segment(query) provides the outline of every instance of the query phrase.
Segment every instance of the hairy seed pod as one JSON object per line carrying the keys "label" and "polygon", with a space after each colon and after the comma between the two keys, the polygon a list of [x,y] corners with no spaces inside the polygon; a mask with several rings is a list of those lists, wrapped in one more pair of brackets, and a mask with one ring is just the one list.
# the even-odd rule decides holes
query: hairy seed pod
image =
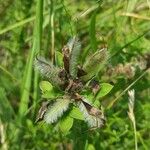
{"label": "hairy seed pod", "polygon": [[89,80],[99,72],[102,68],[106,62],[106,61],[108,58],[108,53],[106,48],[104,48],[96,52],[88,58],[87,59],[83,66],[83,70],[87,73],[86,75],[81,77],[84,81],[88,81]]}

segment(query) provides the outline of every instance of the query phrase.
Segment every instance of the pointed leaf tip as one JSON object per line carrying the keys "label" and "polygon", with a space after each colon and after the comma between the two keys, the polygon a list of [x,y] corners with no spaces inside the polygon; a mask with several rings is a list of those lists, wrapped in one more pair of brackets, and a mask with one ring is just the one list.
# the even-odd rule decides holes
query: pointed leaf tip
{"label": "pointed leaf tip", "polygon": [[101,83],[100,85],[100,89],[98,93],[97,94],[96,98],[100,98],[106,95],[111,91],[114,86],[108,83]]}

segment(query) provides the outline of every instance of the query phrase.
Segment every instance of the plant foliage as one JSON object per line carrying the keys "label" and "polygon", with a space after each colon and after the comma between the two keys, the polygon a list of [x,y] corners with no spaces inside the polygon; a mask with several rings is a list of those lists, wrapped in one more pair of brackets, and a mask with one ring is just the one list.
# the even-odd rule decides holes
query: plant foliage
{"label": "plant foliage", "polygon": [[[79,65],[79,56],[81,49],[81,45],[76,37],[72,38],[74,39],[69,40],[69,42],[64,46],[62,50],[63,56],[64,68],[62,69],[58,68],[51,63],[46,61],[44,58],[40,57],[35,59],[35,63],[34,64],[36,69],[52,83],[52,85],[61,90],[63,94],[63,98],[56,98],[56,100],[53,105],[49,104],[48,104],[47,108],[42,111],[43,105],[41,107],[38,115],[40,120],[42,119],[40,114],[44,114],[42,116],[45,122],[48,123],[53,123],[57,121],[59,117],[61,117],[69,108],[69,103],[75,105],[72,107],[79,107],[79,109],[83,115],[85,120],[91,128],[92,127],[99,128],[105,125],[105,117],[102,110],[100,110],[93,105],[87,100],[82,96],[79,94],[83,91],[82,90],[86,89],[86,83],[87,82],[93,77],[96,72],[97,74],[101,66],[105,62],[107,58],[106,53],[107,49],[103,49],[99,51],[94,53],[83,65]],[[103,85],[103,91],[105,90],[106,91],[102,93],[104,97],[107,93],[109,93],[112,87],[108,84],[105,85],[107,85],[106,89]],[[95,86],[99,87],[98,83],[97,82],[92,86],[88,86],[92,93],[93,89],[94,91]],[[51,86],[47,84],[47,86],[43,86],[42,90],[48,91],[51,92],[51,90],[49,91],[50,87]],[[73,117],[77,119],[79,119],[83,118],[79,115],[77,115]],[[85,78],[89,80],[83,80],[84,76],[90,76],[90,78]],[[74,108],[71,108],[70,112],[73,113]],[[101,93],[101,89],[100,91],[97,87],[97,92]],[[63,124],[61,120],[61,124],[65,125],[65,121]],[[91,66],[93,69],[89,69]],[[68,126],[69,129],[72,126]],[[93,71],[95,73],[90,73]],[[89,81],[92,82],[93,80]],[[81,73],[83,72],[84,74]],[[67,128],[67,123],[66,126]],[[66,128],[65,131],[67,130]]]}
{"label": "plant foliage", "polygon": [[[35,0],[1,0],[0,3],[0,99],[0,149],[5,150],[54,150],[58,149],[65,150],[125,150],[130,149],[149,150],[150,146],[150,75],[149,71],[150,65],[150,32],[149,25],[150,15],[149,11],[150,7],[150,0],[111,0],[107,1],[101,0],[73,1],[67,0]],[[54,115],[54,123],[46,123],[45,116],[49,112]],[[103,129],[98,122],[99,118],[105,118]],[[133,93],[132,88],[134,91],[134,105],[132,105],[131,100]],[[33,70],[33,65],[38,69]],[[39,67],[33,64],[38,63]],[[58,106],[63,105],[63,109]],[[47,120],[51,119],[50,115]],[[74,36],[78,34],[78,38]],[[102,112],[102,116],[98,114]]]}

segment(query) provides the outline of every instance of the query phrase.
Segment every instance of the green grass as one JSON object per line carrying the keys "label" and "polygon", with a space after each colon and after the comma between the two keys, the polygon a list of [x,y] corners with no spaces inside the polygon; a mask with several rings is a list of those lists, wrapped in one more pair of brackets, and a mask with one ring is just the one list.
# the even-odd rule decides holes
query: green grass
{"label": "green grass", "polygon": [[34,82],[32,80],[33,76],[32,71],[33,73],[33,64],[34,58],[36,54],[40,53],[41,47],[42,30],[43,12],[43,2],[42,0],[38,0],[37,2],[36,13],[36,17],[34,25],[33,39],[33,43],[32,48],[30,51],[24,74],[24,79],[22,83],[22,89],[19,111],[19,115],[20,113],[21,117],[25,115],[23,114],[27,111],[28,107],[30,91],[32,82],[33,82],[34,86],[33,85],[34,89],[33,96],[33,100],[34,102],[37,98],[38,79],[38,75],[36,71],[35,70],[34,79],[35,77]]}
{"label": "green grass", "polygon": [[[128,1],[118,0],[101,1],[93,0],[89,1],[61,0],[56,1],[52,0],[45,1],[39,0],[34,1],[32,0],[12,1],[8,0],[0,3],[1,14],[0,31],[0,124],[0,149],[20,150],[28,149],[39,150],[72,149],[91,150],[108,149],[113,150],[117,149],[122,150],[131,149],[135,149],[135,129],[133,129],[132,123],[128,115],[128,90],[135,89],[135,99],[134,114],[136,122],[136,128],[137,148],[140,150],[148,150],[150,146],[150,102],[150,75],[149,70],[140,68],[146,62],[150,61],[150,57],[147,53],[150,55],[150,32],[149,23],[150,17],[149,13],[150,9],[149,5],[149,1],[138,0],[126,0]],[[99,49],[107,46],[109,53],[109,61],[98,75],[97,79],[102,83],[110,83],[114,86],[111,92],[106,96],[99,98],[99,100],[104,109],[107,119],[105,128],[93,130],[88,128],[86,124],[80,120],[75,120],[73,126],[69,132],[64,134],[61,130],[57,130],[57,124],[50,125],[43,122],[35,125],[36,116],[42,100],[42,94],[39,87],[39,82],[43,80],[33,68],[33,63],[35,55],[41,55],[51,60],[56,65],[61,65],[60,61],[61,57],[61,49],[74,34],[78,36],[82,45],[82,54],[80,60],[81,64],[87,59],[88,55],[92,54]]]}

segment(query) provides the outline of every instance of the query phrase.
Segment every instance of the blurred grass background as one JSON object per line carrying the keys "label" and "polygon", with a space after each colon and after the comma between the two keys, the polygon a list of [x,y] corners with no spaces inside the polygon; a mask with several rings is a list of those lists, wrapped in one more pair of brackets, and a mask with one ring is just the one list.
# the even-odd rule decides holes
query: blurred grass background
{"label": "blurred grass background", "polygon": [[126,65],[133,61],[133,59],[137,59],[136,63],[140,62],[138,58],[150,52],[150,0],[109,0],[105,1],[89,0],[44,0],[24,0],[20,1],[14,0],[6,0],[0,2],[0,91],[0,148],[4,149],[17,150],[31,149],[40,150],[67,149],[69,150],[74,149],[103,150],[108,149],[112,150],[117,149],[121,150],[130,149],[135,149],[134,136],[134,132],[132,124],[128,116],[128,96],[125,92],[130,88],[135,89],[135,107],[134,111],[136,120],[138,149],[143,150],[149,150],[150,146],[150,74],[146,71],[141,69],[135,71],[133,76],[129,78],[129,73],[109,77],[104,67],[104,73],[100,75],[101,82],[109,82],[114,84],[114,89],[109,95],[101,99],[104,107],[107,118],[106,128],[93,131],[85,129],[84,124],[77,120],[71,131],[66,135],[54,130],[54,126],[45,124],[44,123],[36,125],[34,123],[36,116],[38,104],[41,100],[39,86],[39,75],[33,70],[33,60],[35,55],[39,53],[50,59],[57,64],[57,51],[61,51],[62,46],[67,42],[70,37],[76,35],[80,38],[82,45],[82,62],[86,59],[87,53],[91,53],[99,48],[107,46],[110,54],[110,60],[107,65],[112,69],[120,64]]}

